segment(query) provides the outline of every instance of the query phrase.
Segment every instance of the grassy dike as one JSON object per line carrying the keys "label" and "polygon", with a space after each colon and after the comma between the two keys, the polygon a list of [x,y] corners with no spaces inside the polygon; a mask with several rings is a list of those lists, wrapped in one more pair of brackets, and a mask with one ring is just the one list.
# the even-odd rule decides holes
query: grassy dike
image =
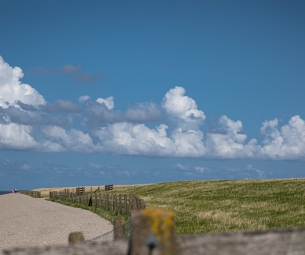
{"label": "grassy dike", "polygon": [[108,193],[127,194],[136,194],[145,200],[147,206],[158,207],[174,211],[176,215],[176,235],[213,232],[224,232],[246,230],[257,230],[277,228],[284,228],[298,226],[305,226],[305,179],[280,179],[278,180],[245,180],[223,181],[188,181],[161,183],[156,184],[114,187],[116,188]]}

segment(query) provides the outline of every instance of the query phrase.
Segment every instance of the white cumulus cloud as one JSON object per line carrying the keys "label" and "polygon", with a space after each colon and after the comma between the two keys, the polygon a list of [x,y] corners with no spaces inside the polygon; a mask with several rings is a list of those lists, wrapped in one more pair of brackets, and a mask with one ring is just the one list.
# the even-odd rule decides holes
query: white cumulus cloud
{"label": "white cumulus cloud", "polygon": [[21,68],[17,67],[12,67],[7,64],[0,55],[0,106],[4,108],[8,107],[8,105],[13,105],[16,101],[20,101],[23,103],[36,106],[40,105],[44,105],[46,103],[42,95],[41,95],[33,88],[30,85],[21,83],[20,80],[24,75],[22,72]]}
{"label": "white cumulus cloud", "polygon": [[170,117],[180,128],[188,130],[189,129],[198,129],[199,125],[203,124],[206,117],[203,111],[197,109],[197,104],[193,99],[189,97],[184,95],[186,92],[184,88],[180,87],[176,87],[171,89],[165,94],[162,105],[164,109]]}
{"label": "white cumulus cloud", "polygon": [[269,121],[264,122],[261,128],[261,133],[266,136],[263,144],[262,152],[264,157],[272,159],[305,159],[305,122],[298,114],[289,120],[288,124],[284,125],[278,131],[278,120],[276,119]]}
{"label": "white cumulus cloud", "polygon": [[90,98],[90,96],[86,95],[82,96],[81,95],[78,99],[79,102],[83,102],[89,100]]}
{"label": "white cumulus cloud", "polygon": [[166,131],[167,127],[166,125],[162,124],[155,128],[156,129],[151,129],[142,124],[135,124],[123,122],[121,123],[117,123],[104,127],[94,133],[99,137],[101,145],[109,152],[117,154],[139,155],[156,156],[170,156],[174,151],[173,143],[171,139],[167,137]]}
{"label": "white cumulus cloud", "polygon": [[[56,100],[54,104],[47,103],[37,91],[29,85],[21,83],[22,71],[19,67],[12,67],[0,57],[0,150],[29,150],[51,152],[58,152],[69,151],[81,153],[106,153],[132,155],[166,157],[185,157],[215,159],[240,159],[245,158],[271,160],[305,160],[305,121],[298,115],[292,117],[287,124],[279,126],[279,121],[276,119],[264,121],[260,130],[262,135],[262,141],[259,145],[258,140],[249,138],[243,130],[243,123],[239,120],[233,120],[225,115],[220,117],[216,129],[210,130],[205,134],[202,130],[206,116],[203,111],[198,109],[196,101],[187,95],[185,89],[181,87],[176,87],[169,90],[164,96],[161,105],[150,102],[140,103],[131,106],[124,112],[114,110],[114,100],[112,96],[91,101],[89,95],[80,96],[78,105],[68,100]],[[64,71],[68,74],[78,72],[79,67],[66,66]],[[196,171],[201,172],[206,171],[198,167]],[[155,123],[154,127],[143,123]]]}
{"label": "white cumulus cloud", "polygon": [[45,137],[49,143],[44,145],[48,149],[47,145],[51,145],[49,148],[50,151],[57,150],[63,151],[63,147],[67,151],[81,152],[86,153],[94,152],[94,145],[91,137],[87,134],[86,134],[79,130],[74,129],[66,130],[61,127],[55,126],[47,126],[42,129],[43,134],[44,132]]}
{"label": "white cumulus cloud", "polygon": [[114,107],[114,101],[112,96],[110,97],[103,99],[105,98],[99,98],[95,101],[101,104],[105,104],[106,107],[110,110],[112,110]]}
{"label": "white cumulus cloud", "polygon": [[259,146],[256,145],[257,141],[255,139],[251,139],[248,143],[244,143],[248,135],[241,133],[242,129],[242,122],[238,120],[239,121],[234,121],[230,119],[226,116],[222,116],[219,120],[222,132],[210,133],[207,134],[206,146],[208,150],[208,156],[212,158],[254,158],[259,151]]}
{"label": "white cumulus cloud", "polygon": [[17,150],[35,150],[39,145],[35,140],[32,135],[32,126],[13,124],[15,123],[4,124],[0,124],[0,149]]}

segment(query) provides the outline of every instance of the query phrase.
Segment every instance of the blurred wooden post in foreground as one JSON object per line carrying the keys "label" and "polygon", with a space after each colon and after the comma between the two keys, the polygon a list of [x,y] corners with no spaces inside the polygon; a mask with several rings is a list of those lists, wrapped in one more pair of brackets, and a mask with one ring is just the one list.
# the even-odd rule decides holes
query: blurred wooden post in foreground
{"label": "blurred wooden post in foreground", "polygon": [[132,212],[131,219],[131,228],[130,253],[132,255],[152,254],[157,255],[177,255],[177,248],[176,241],[174,233],[174,213],[172,212],[154,208],[147,208],[139,212]]}
{"label": "blurred wooden post in foreground", "polygon": [[125,219],[116,217],[115,219],[114,217],[114,240],[124,239],[125,237],[125,231],[124,220]]}
{"label": "blurred wooden post in foreground", "polygon": [[69,239],[68,237],[69,243],[70,244],[80,243],[84,242],[85,238],[84,240],[84,236],[82,232],[73,232],[69,234]]}

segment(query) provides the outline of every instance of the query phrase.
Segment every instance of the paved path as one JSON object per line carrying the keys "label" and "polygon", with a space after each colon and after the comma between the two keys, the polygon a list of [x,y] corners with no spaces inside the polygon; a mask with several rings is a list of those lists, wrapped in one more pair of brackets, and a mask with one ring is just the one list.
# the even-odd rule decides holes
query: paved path
{"label": "paved path", "polygon": [[[48,201],[41,198],[34,198],[20,194],[8,194],[4,195],[0,195],[0,249],[11,247],[34,246],[38,246],[54,244],[68,244],[68,236],[70,232],[82,231],[86,240],[88,240],[110,231],[114,228],[110,222],[87,210],[79,209]],[[102,240],[113,239],[112,235],[108,235]]]}

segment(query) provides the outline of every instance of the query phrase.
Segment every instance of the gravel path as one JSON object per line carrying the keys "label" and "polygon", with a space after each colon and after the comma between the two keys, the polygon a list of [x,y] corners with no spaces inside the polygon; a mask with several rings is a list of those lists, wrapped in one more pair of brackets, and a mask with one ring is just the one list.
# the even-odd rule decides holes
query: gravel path
{"label": "gravel path", "polygon": [[[39,198],[34,198],[20,194],[8,194],[4,195],[0,195],[0,251],[4,248],[30,246],[37,246],[57,244],[67,244],[69,232],[83,231],[86,241],[107,232],[113,230],[113,225],[108,221],[89,211],[78,208],[75,208],[52,202]],[[111,233],[103,238],[103,240],[111,240],[114,236]]]}

